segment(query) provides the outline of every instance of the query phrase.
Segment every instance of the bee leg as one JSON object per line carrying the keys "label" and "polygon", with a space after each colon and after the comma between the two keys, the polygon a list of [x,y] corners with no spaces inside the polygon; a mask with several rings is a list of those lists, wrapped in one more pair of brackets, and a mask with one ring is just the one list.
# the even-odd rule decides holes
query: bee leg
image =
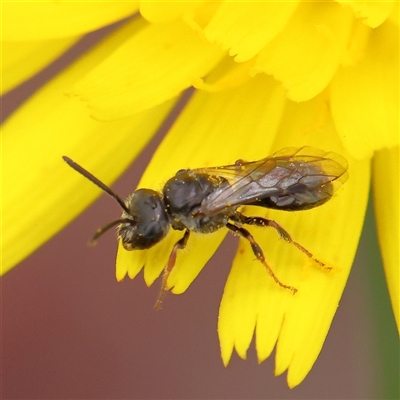
{"label": "bee leg", "polygon": [[333,268],[319,260],[310,252],[305,248],[297,242],[293,240],[288,232],[275,221],[260,217],[249,217],[244,215],[237,212],[232,220],[237,220],[244,224],[250,225],[254,225],[264,227],[266,226],[274,228],[278,233],[285,241],[294,245],[298,249],[315,262],[322,268],[326,270],[330,270]]}
{"label": "bee leg", "polygon": [[261,248],[257,243],[252,235],[245,229],[228,222],[226,225],[226,227],[236,234],[237,234],[249,241],[254,254],[259,261],[264,265],[270,275],[276,283],[280,286],[285,289],[291,290],[294,294],[298,291],[295,287],[287,285],[281,282],[267,263],[265,259],[264,254]]}
{"label": "bee leg", "polygon": [[242,159],[239,159],[235,161],[235,165],[240,166],[246,163],[246,161]]}
{"label": "bee leg", "polygon": [[163,271],[161,288],[158,295],[156,303],[153,307],[157,310],[161,310],[161,305],[166,294],[168,290],[167,285],[167,281],[170,274],[175,264],[176,259],[178,250],[185,248],[190,235],[190,231],[186,230],[183,237],[175,244],[173,248],[167,263]]}

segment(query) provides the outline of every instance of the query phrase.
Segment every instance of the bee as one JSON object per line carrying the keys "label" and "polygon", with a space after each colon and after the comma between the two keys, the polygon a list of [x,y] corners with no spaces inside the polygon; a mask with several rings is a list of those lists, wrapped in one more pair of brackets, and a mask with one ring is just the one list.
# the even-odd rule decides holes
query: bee
{"label": "bee", "polygon": [[163,240],[171,228],[183,232],[183,236],[175,243],[163,272],[161,289],[154,308],[159,309],[167,290],[167,280],[174,266],[178,251],[184,249],[192,231],[206,234],[225,228],[248,241],[256,258],[262,263],[273,280],[281,287],[295,293],[297,289],[280,281],[266,261],[263,251],[252,235],[244,226],[251,225],[273,228],[286,242],[290,243],[322,267],[330,269],[326,264],[320,261],[309,251],[293,239],[289,233],[275,221],[261,217],[244,215],[238,209],[243,206],[255,206],[287,211],[308,210],[326,203],[338,188],[348,177],[346,159],[332,152],[327,153],[311,147],[285,148],[262,160],[247,162],[240,159],[231,165],[193,169],[182,169],[166,182],[161,192],[145,188],[137,189],[124,201],[107,186],[89,172],[68,157],[62,156],[66,163],[116,200],[123,210],[121,217],[97,230],[91,241],[95,242],[105,232],[117,224],[117,234],[125,250],[141,250],[148,249]]}

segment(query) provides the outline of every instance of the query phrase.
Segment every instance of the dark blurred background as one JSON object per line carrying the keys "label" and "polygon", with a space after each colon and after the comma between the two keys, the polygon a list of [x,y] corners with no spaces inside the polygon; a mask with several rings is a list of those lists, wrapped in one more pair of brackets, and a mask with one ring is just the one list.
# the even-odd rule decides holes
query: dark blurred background
{"label": "dark blurred background", "polygon": [[[2,399],[109,399],[113,398],[174,399],[214,398],[231,399],[275,398],[288,399],[382,399],[399,398],[399,342],[384,277],[377,241],[372,205],[370,204],[358,253],[343,297],[322,351],[311,372],[302,384],[293,390],[287,389],[286,376],[274,377],[274,356],[258,366],[253,345],[249,350],[248,361],[243,361],[234,355],[228,369],[222,366],[216,329],[219,304],[238,240],[230,235],[207,266],[185,294],[178,296],[168,294],[162,311],[156,312],[153,307],[159,288],[159,282],[147,289],[141,274],[133,281],[128,279],[121,283],[115,281],[115,257],[117,244],[112,234],[105,235],[94,249],[87,246],[87,240],[99,226],[119,216],[121,210],[105,195],[59,234],[1,279],[2,299]],[[87,46],[97,36],[90,35],[45,71],[3,98],[3,117]],[[112,188],[123,197],[135,188],[146,165],[163,134],[160,133],[139,158]]]}

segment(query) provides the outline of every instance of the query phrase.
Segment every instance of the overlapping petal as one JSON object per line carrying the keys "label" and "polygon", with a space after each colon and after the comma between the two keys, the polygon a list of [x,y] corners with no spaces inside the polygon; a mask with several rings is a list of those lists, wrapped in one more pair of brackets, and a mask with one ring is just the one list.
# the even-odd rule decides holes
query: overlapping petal
{"label": "overlapping petal", "polygon": [[343,67],[338,72],[331,86],[331,110],[335,125],[345,146],[355,157],[360,158],[367,156],[371,156],[374,150],[398,145],[399,135],[399,31],[390,21],[372,32],[363,58],[356,65]]}
{"label": "overlapping petal", "polygon": [[[246,212],[266,217],[277,221],[300,243],[322,261],[333,267],[331,274],[322,270],[294,247],[280,239],[275,231],[262,228],[251,230],[264,251],[269,264],[282,282],[297,287],[299,292],[293,296],[291,292],[280,288],[271,278],[260,263],[256,262],[248,243],[241,243],[225,288],[220,310],[218,329],[223,360],[227,364],[234,349],[244,359],[255,329],[258,359],[262,361],[268,357],[277,342],[276,374],[281,374],[288,368],[288,383],[290,387],[298,385],[310,370],[322,347],[345,285],[359,240],[365,212],[369,186],[368,160],[356,161],[348,155],[350,179],[328,203],[315,209],[298,213],[289,213],[246,209]],[[335,151],[342,155],[346,154],[331,123],[319,132],[313,128],[318,101],[311,101],[303,104],[290,104],[284,116],[274,146],[275,150],[289,144],[298,147],[307,145]]]}
{"label": "overlapping petal", "polygon": [[242,3],[229,1],[223,2],[217,10],[204,30],[206,38],[211,42],[220,44],[224,50],[229,50],[229,56],[235,56],[235,62],[240,62],[247,61],[254,56],[268,43],[278,34],[287,23],[297,7],[298,0],[284,2],[263,2],[253,3],[251,7],[245,2]]}
{"label": "overlapping petal", "polygon": [[162,2],[144,1],[140,1],[140,14],[148,21],[154,23],[160,23],[173,21],[179,18],[190,15],[198,8],[203,6],[203,2],[199,1],[195,2]]}
{"label": "overlapping petal", "polygon": [[100,123],[89,117],[89,113],[84,104],[63,94],[72,84],[101,60],[113,48],[125,40],[132,30],[130,25],[114,34],[38,92],[11,117],[3,127],[2,143],[3,147],[3,219],[2,223],[3,239],[2,274],[28,255],[65,225],[99,195],[84,179],[66,166],[60,157],[65,154],[85,164],[85,167],[97,173],[108,183],[112,182],[129,164],[146,143],[171,107],[171,102],[125,120],[121,120],[110,123]]}
{"label": "overlapping petal", "polygon": [[350,7],[353,11],[356,18],[360,18],[365,24],[372,28],[376,28],[385,21],[396,6],[396,2],[392,1],[393,2],[387,1],[384,2],[374,1],[375,2],[361,1],[335,0],[341,4]]}
{"label": "overlapping petal", "polygon": [[11,1],[2,3],[2,12],[4,17],[2,20],[2,40],[9,41],[22,41],[45,40],[75,36],[83,34],[100,28],[134,14],[138,9],[138,2],[108,2],[88,1],[84,2],[66,1]]}
{"label": "overlapping petal", "polygon": [[329,4],[316,2],[301,3],[283,31],[262,50],[253,69],[253,73],[263,72],[272,75],[283,84],[287,91],[288,98],[295,101],[303,101],[311,99],[327,87],[335,73],[341,60],[344,56],[352,25],[353,18],[350,10],[342,8],[334,3]]}
{"label": "overlapping petal", "polygon": [[399,228],[400,224],[399,211],[400,200],[399,195],[400,170],[399,161],[399,146],[389,149],[385,149],[378,152],[374,155],[373,174],[373,178],[375,210],[380,245],[389,292],[398,329],[400,330],[400,323],[399,306],[400,302],[399,289],[399,268],[400,264],[399,255]]}
{"label": "overlapping petal", "polygon": [[73,93],[82,97],[92,109],[94,118],[103,119],[112,119],[126,117],[155,106],[175,96],[188,87],[212,69],[224,54],[218,47],[207,42],[183,22],[177,21],[170,23],[149,25],[130,39],[94,70],[74,86]]}
{"label": "overlapping petal", "polygon": [[76,37],[69,37],[65,38],[31,41],[22,41],[14,42],[2,41],[2,76],[1,95],[14,88],[24,81],[28,79],[45,67],[58,57],[79,39]]}

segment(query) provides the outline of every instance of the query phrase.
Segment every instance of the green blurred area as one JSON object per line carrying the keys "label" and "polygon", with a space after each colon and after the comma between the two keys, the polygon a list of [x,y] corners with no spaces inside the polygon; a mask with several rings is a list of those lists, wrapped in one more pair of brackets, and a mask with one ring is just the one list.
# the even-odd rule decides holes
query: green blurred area
{"label": "green blurred area", "polygon": [[400,393],[399,342],[397,329],[393,313],[387,286],[378,242],[373,203],[371,199],[371,195],[367,212],[363,231],[360,242],[359,252],[364,253],[367,262],[362,266],[364,269],[361,273],[365,282],[365,287],[368,293],[364,297],[368,303],[365,306],[371,310],[371,327],[373,327],[373,331],[369,333],[371,340],[371,358],[374,364],[373,369],[375,379],[371,386],[372,391],[371,398],[378,399],[400,399]]}

